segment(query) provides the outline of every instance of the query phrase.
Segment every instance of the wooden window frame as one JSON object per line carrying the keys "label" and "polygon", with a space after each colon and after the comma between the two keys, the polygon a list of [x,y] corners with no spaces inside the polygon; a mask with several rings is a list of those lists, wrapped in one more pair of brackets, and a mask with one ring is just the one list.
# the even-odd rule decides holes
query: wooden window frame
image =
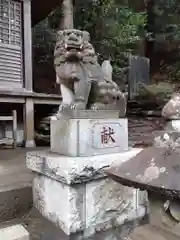
{"label": "wooden window frame", "polygon": [[[22,47],[22,3],[18,1],[8,0],[0,0],[0,44],[6,44],[14,46],[14,45]],[[4,10],[7,9],[7,12]],[[7,17],[5,14],[7,13]],[[6,35],[6,40],[5,38]]]}

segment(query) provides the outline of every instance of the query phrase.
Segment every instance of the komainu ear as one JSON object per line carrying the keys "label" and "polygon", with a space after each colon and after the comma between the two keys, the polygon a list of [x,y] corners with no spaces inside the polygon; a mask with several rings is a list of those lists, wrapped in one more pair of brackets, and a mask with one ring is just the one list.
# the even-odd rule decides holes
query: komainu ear
{"label": "komainu ear", "polygon": [[83,31],[82,34],[84,36],[82,36],[84,40],[84,41],[88,41],[89,43],[90,39],[90,35],[87,31]]}
{"label": "komainu ear", "polygon": [[56,83],[59,84],[60,84],[60,80],[57,74],[56,75]]}
{"label": "komainu ear", "polygon": [[64,31],[61,30],[57,32],[57,41],[63,41],[64,35]]}

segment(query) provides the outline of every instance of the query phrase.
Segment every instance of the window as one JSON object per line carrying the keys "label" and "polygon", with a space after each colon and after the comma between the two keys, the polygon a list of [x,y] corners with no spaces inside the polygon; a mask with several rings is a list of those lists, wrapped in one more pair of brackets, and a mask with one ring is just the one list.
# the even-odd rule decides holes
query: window
{"label": "window", "polygon": [[0,43],[15,45],[21,46],[21,4],[22,3],[9,0],[0,0]]}
{"label": "window", "polygon": [[23,84],[22,78],[23,74],[22,65],[23,67],[22,52],[22,38],[21,33],[22,35],[21,22],[21,5],[20,1],[6,0],[0,0],[0,87],[11,88],[22,88]]}

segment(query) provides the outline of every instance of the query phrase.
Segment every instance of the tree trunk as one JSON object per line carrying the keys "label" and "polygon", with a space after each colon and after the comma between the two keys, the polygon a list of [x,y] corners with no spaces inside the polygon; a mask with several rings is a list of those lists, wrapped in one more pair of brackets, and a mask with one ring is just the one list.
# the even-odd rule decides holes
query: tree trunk
{"label": "tree trunk", "polygon": [[60,23],[60,29],[72,29],[74,28],[73,13],[73,4],[72,0],[63,0],[62,5],[62,14],[63,16]]}
{"label": "tree trunk", "polygon": [[[147,3],[147,8],[146,6],[147,12],[147,25],[146,27],[147,31],[152,33],[152,38],[156,39],[155,38],[155,34],[154,30],[155,24],[155,20],[154,9],[155,1],[153,0],[148,0]],[[152,60],[154,51],[154,45],[155,41],[154,40],[148,41],[150,40],[146,40],[146,54],[145,52],[147,59],[148,57],[151,61]]]}

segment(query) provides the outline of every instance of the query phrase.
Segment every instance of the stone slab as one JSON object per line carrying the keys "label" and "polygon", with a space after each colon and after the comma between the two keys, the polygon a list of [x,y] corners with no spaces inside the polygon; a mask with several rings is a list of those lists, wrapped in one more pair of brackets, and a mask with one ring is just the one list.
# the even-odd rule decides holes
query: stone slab
{"label": "stone slab", "polygon": [[29,234],[25,228],[21,225],[12,225],[14,226],[9,226],[4,228],[0,228],[0,239],[3,240],[30,240]]}
{"label": "stone slab", "polygon": [[[71,110],[64,109],[62,110],[61,111],[61,118],[68,119],[118,119],[120,117],[120,113],[119,111],[111,110],[92,110],[78,110],[69,109]],[[55,119],[57,119],[56,117]],[[124,118],[124,115],[123,116]]]}
{"label": "stone slab", "polygon": [[35,172],[37,172],[50,177],[58,181],[63,182],[67,184],[76,184],[91,181],[95,179],[101,178],[105,176],[103,170],[108,167],[112,165],[119,165],[124,162],[129,160],[136,155],[143,149],[139,148],[132,148],[125,152],[113,154],[108,154],[90,157],[69,157],[57,154],[50,151],[35,151],[27,152],[26,159],[26,163],[28,168]]}
{"label": "stone slab", "polygon": [[92,156],[105,154],[122,152],[128,150],[128,122],[126,118],[122,119],[71,119],[51,120],[51,151],[56,153],[74,157],[83,156]]}
{"label": "stone slab", "polygon": [[[71,235],[73,233],[83,233],[87,237],[92,235],[97,232],[106,231],[113,228],[124,225],[127,221],[135,221],[138,219],[142,219],[146,214],[147,204],[147,199],[142,201],[142,193],[146,196],[145,192],[141,192],[132,188],[125,187],[108,178],[95,180],[87,183],[70,186],[63,183],[42,175],[37,175],[34,179],[33,186],[34,205],[42,215],[56,225],[58,228],[63,230],[67,235]],[[140,194],[141,198],[138,198]]]}

